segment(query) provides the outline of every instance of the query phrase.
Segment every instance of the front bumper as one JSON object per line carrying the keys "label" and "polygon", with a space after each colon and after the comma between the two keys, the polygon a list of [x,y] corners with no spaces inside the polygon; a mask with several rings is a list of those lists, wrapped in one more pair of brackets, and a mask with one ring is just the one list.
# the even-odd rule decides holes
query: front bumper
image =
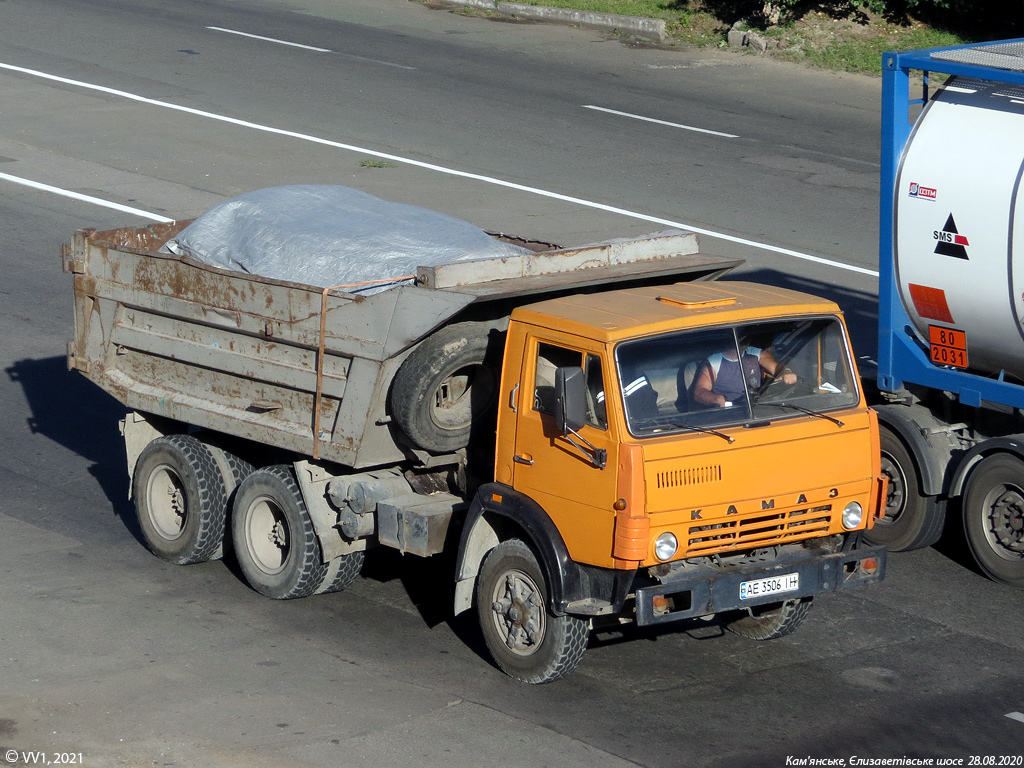
{"label": "front bumper", "polygon": [[[781,553],[773,560],[734,566],[700,565],[678,569],[653,584],[636,589],[636,623],[641,626],[658,624],[795,599],[861,586],[884,578],[886,566],[886,550],[884,546],[863,546],[851,551],[834,553],[803,549]],[[740,599],[740,583],[798,574],[799,588],[788,591]],[[866,567],[864,561],[872,561],[876,564],[874,568]]]}

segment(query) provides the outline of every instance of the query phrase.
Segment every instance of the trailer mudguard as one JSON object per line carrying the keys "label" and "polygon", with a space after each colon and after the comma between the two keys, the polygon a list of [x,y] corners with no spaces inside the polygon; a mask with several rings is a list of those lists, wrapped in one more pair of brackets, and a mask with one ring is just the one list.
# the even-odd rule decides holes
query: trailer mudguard
{"label": "trailer mudguard", "polygon": [[549,607],[554,614],[609,615],[619,611],[633,582],[635,570],[613,570],[577,563],[570,556],[560,532],[542,507],[529,497],[501,483],[489,483],[480,487],[471,503],[461,535],[456,566],[456,615],[472,607],[473,590],[482,561],[488,552],[503,540],[519,537],[532,547],[544,572],[549,592]]}
{"label": "trailer mudguard", "polygon": [[952,475],[950,490],[950,496],[960,496],[963,492],[965,483],[972,468],[986,456],[995,453],[1008,453],[1024,461],[1024,434],[1016,434],[987,439],[970,448],[959,460]]}

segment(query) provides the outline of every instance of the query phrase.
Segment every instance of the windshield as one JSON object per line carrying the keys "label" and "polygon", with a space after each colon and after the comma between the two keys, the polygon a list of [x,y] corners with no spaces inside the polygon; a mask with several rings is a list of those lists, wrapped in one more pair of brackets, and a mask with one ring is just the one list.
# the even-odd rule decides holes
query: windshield
{"label": "windshield", "polygon": [[816,414],[854,406],[859,400],[843,327],[836,317],[779,320],[672,334],[621,343],[615,351],[629,433],[641,437],[684,431],[703,430],[749,422],[804,417],[810,411]]}

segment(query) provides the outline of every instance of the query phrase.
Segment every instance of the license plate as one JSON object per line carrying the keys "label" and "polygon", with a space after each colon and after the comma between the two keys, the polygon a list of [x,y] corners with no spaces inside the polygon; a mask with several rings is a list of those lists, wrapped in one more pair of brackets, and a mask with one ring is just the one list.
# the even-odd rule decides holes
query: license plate
{"label": "license plate", "polygon": [[791,573],[785,575],[769,577],[750,581],[742,582],[739,589],[739,599],[749,599],[799,590],[799,573]]}

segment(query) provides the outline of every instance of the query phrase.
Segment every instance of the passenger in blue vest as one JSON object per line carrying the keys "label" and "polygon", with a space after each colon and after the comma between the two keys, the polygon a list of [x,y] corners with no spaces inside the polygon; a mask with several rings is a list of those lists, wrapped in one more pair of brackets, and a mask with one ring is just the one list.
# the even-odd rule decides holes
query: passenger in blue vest
{"label": "passenger in blue vest", "polygon": [[729,347],[721,352],[713,354],[701,362],[693,387],[693,398],[695,402],[707,406],[728,407],[737,402],[744,402],[746,390],[755,391],[761,386],[763,372],[780,379],[787,384],[794,384],[797,380],[796,374],[777,363],[769,350],[755,347],[745,347],[742,356],[737,360],[735,348]]}

